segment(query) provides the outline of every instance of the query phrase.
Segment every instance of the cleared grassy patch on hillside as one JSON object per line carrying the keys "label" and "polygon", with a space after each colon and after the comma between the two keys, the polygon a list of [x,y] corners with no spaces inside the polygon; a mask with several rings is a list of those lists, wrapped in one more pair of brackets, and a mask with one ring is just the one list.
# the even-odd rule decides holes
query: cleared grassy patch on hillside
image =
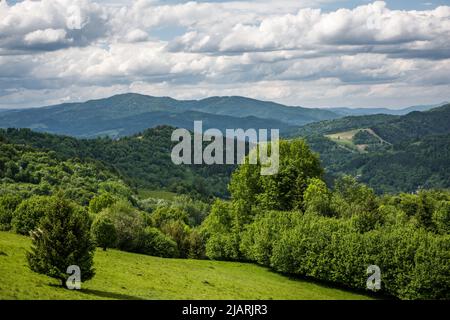
{"label": "cleared grassy patch on hillside", "polygon": [[159,190],[153,190],[141,189],[143,190],[139,190],[138,194],[141,199],[146,199],[151,198],[167,200],[173,200],[177,195],[177,194],[172,192]]}
{"label": "cleared grassy patch on hillside", "polygon": [[94,279],[83,284],[81,291],[69,291],[58,286],[58,281],[30,271],[25,256],[30,246],[30,238],[0,231],[0,299],[156,299],[312,299],[370,299],[366,296],[305,281],[291,279],[255,265],[242,263],[192,260],[165,259],[123,252],[115,250],[96,251],[95,266],[97,274]]}
{"label": "cleared grassy patch on hillside", "polygon": [[368,143],[361,144],[355,143],[355,137],[358,133],[362,132],[366,133],[373,138],[374,141],[378,141],[378,143],[385,143],[389,144],[388,142],[379,137],[372,129],[368,128],[366,129],[358,129],[341,132],[326,135],[324,136],[340,145],[352,151],[357,151],[363,153],[367,151]]}

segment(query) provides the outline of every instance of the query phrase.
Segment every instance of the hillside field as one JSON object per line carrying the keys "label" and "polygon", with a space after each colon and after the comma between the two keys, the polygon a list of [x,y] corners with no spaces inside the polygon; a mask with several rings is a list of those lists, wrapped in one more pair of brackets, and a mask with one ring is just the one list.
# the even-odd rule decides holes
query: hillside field
{"label": "hillside field", "polygon": [[166,259],[111,250],[104,252],[98,249],[95,256],[95,267],[97,274],[92,280],[84,283],[81,291],[69,291],[58,286],[58,281],[45,276],[34,273],[29,270],[25,256],[30,246],[29,238],[6,232],[0,232],[0,299],[125,299],[136,300],[147,299],[154,300],[165,299],[169,300],[182,299],[228,299],[232,300],[277,299],[311,299],[344,300],[371,299],[366,296],[301,280],[294,280],[252,264],[214,261]]}

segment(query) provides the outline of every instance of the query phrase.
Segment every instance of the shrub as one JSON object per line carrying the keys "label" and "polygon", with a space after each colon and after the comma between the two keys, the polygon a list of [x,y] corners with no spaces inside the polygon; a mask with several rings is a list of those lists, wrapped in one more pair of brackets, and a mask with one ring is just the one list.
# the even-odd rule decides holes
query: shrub
{"label": "shrub", "polygon": [[136,251],[138,247],[139,238],[145,227],[143,215],[127,202],[123,200],[120,200],[99,213],[109,218],[113,223],[117,233],[117,248],[126,251]]}
{"label": "shrub", "polygon": [[151,227],[147,227],[143,233],[141,234],[138,249],[139,252],[144,254],[161,257],[170,258],[178,257],[179,254],[176,242],[169,237],[164,234],[156,228]]}
{"label": "shrub", "polygon": [[188,257],[190,248],[190,228],[183,222],[179,220],[170,220],[165,222],[161,227],[161,231],[172,239],[176,242],[179,251],[180,257],[184,258]]}
{"label": "shrub", "polygon": [[190,231],[189,240],[189,249],[188,258],[193,259],[201,259],[205,258],[205,243],[201,233],[198,229],[194,229]]}
{"label": "shrub", "polygon": [[117,232],[114,224],[108,216],[104,214],[97,215],[92,224],[91,229],[92,238],[96,245],[100,247],[105,251],[109,247],[114,247],[117,240]]}
{"label": "shrub", "polygon": [[0,231],[7,231],[11,229],[11,221],[13,217],[13,213],[22,200],[20,196],[14,195],[9,195],[9,194],[0,197]]}

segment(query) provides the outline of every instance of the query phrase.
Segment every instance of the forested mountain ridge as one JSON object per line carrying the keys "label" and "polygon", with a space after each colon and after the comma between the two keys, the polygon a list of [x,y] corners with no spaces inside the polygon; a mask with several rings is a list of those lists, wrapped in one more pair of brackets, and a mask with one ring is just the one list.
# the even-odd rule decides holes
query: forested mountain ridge
{"label": "forested mountain ridge", "polygon": [[327,110],[296,107],[288,107],[280,104],[241,97],[214,97],[201,100],[177,100],[166,97],[155,97],[136,94],[123,94],[104,99],[93,100],[82,103],[67,103],[59,105],[30,109],[7,111],[0,113],[0,127],[30,128],[37,131],[68,135],[85,138],[101,136],[120,137],[135,134],[146,129],[160,125],[167,125],[192,129],[194,120],[203,120],[205,128],[217,128],[223,130],[227,128],[255,128],[280,129],[281,132],[287,132],[292,127],[320,120],[338,118],[337,114]]}

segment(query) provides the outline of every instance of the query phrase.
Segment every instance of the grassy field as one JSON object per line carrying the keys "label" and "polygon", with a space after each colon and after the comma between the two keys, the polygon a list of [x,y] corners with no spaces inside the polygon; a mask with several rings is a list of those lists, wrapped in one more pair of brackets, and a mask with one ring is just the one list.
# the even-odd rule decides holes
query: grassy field
{"label": "grassy field", "polygon": [[258,266],[250,264],[226,262],[172,259],[165,259],[111,250],[105,252],[98,250],[95,256],[95,267],[97,274],[93,280],[83,283],[81,291],[70,291],[59,287],[57,281],[48,277],[31,272],[28,267],[25,256],[30,246],[30,240],[26,237],[0,231],[0,299],[151,299],[155,300],[162,299],[285,299],[369,299],[366,296],[305,281],[293,280]]}

